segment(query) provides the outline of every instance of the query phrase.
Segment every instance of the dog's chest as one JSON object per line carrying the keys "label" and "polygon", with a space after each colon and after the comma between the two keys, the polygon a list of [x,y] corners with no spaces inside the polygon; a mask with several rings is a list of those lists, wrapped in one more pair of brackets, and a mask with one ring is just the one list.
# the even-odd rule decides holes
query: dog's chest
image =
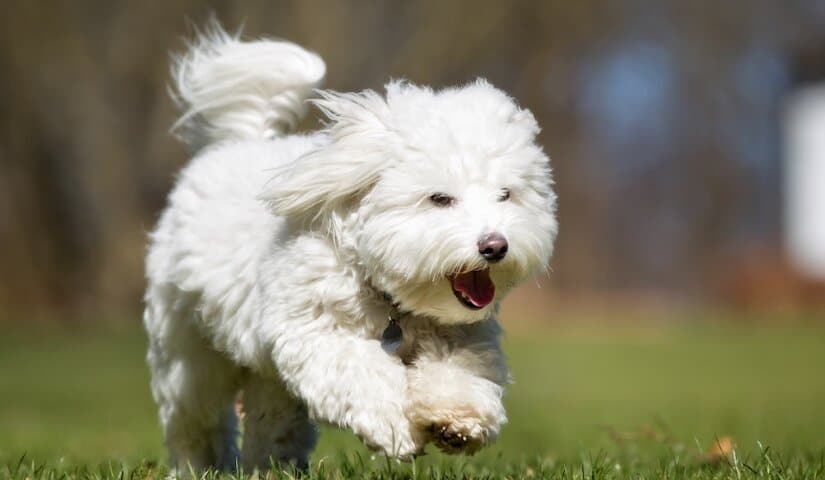
{"label": "dog's chest", "polygon": [[438,329],[430,320],[410,315],[406,315],[397,320],[388,320],[381,335],[382,348],[389,354],[400,358],[405,365],[411,365],[421,353],[423,346],[429,340],[432,344],[433,337],[439,334]]}

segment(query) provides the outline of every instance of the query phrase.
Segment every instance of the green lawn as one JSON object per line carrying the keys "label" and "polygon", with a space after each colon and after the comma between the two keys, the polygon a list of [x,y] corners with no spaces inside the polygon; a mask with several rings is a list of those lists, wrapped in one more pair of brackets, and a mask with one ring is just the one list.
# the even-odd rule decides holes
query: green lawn
{"label": "green lawn", "polygon": [[[825,474],[825,327],[745,327],[703,325],[699,326],[541,328],[534,332],[514,334],[505,343],[515,381],[506,398],[510,420],[496,445],[474,457],[446,457],[435,453],[416,461],[414,467],[375,459],[347,433],[325,430],[313,459],[312,476],[354,478],[372,475],[379,477],[461,478],[466,476],[576,478],[749,478],[770,473],[778,478],[819,478]],[[0,337],[0,478],[97,478],[161,476],[162,467],[150,468],[147,463],[163,465],[164,454],[143,360],[145,342],[141,330],[28,333],[17,328]],[[734,440],[736,457],[713,466],[703,463],[703,454],[724,436]]]}

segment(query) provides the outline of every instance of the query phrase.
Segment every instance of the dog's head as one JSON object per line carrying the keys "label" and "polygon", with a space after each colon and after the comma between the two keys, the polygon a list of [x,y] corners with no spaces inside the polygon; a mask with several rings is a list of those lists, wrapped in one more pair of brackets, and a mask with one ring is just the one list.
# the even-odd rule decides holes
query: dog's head
{"label": "dog's head", "polygon": [[401,82],[389,83],[385,98],[371,90],[356,94],[324,93],[316,103],[329,118],[329,143],[298,160],[285,180],[274,182],[267,196],[277,214],[291,217],[331,235],[341,252],[359,265],[373,287],[390,294],[402,310],[430,316],[444,323],[463,323],[484,319],[508,290],[545,266],[549,259],[557,229],[549,159],[534,141],[539,128],[531,112],[519,108],[509,96],[482,80],[464,87],[435,91]]}

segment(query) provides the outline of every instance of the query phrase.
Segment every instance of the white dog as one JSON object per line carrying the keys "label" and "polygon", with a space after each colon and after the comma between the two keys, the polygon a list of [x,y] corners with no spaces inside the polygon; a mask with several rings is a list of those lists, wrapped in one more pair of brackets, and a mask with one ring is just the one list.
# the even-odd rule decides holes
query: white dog
{"label": "white dog", "polygon": [[[227,468],[239,461],[248,468],[267,468],[271,462],[293,462],[304,468],[316,441],[316,420],[350,429],[370,447],[395,458],[409,459],[431,442],[450,453],[471,453],[494,440],[506,418],[501,399],[508,375],[499,343],[497,304],[511,288],[547,265],[557,229],[549,159],[534,141],[539,128],[531,113],[482,79],[463,87],[437,91],[403,82],[388,83],[385,96],[369,90],[358,93],[321,92],[315,103],[329,119],[325,130],[305,135],[287,135],[304,113],[306,101],[325,75],[325,65],[317,55],[283,41],[243,42],[216,26],[175,63],[176,95],[186,111],[177,124],[197,155],[181,173],[151,240],[147,261],[148,284],[144,322],[150,338],[148,357],[154,394],[173,467]],[[238,453],[234,398],[242,391],[245,414],[242,447]]]}

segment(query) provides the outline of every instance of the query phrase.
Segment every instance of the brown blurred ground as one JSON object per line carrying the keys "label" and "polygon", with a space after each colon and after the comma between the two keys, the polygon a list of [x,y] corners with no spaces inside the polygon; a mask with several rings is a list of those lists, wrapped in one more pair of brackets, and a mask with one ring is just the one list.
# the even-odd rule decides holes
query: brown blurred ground
{"label": "brown blurred ground", "polygon": [[[229,29],[244,23],[248,36],[269,35],[291,39],[321,53],[328,65],[327,87],[339,90],[378,88],[392,76],[441,87],[483,76],[506,90],[535,114],[543,128],[541,140],[553,160],[559,194],[561,231],[547,287],[524,295],[541,305],[559,297],[579,298],[597,292],[610,298],[675,298],[688,303],[719,299],[741,305],[790,289],[791,304],[821,301],[821,288],[784,271],[781,240],[781,138],[778,118],[783,96],[805,82],[825,79],[825,7],[813,1],[660,2],[656,1],[506,2],[331,2],[72,1],[40,2],[9,0],[0,19],[0,318],[25,318],[35,312],[57,312],[66,320],[86,311],[114,309],[137,313],[143,284],[142,263],[146,234],[153,226],[177,170],[186,160],[185,149],[166,132],[176,116],[167,95],[168,57],[213,10]],[[307,129],[317,126],[317,116],[305,121]]]}

